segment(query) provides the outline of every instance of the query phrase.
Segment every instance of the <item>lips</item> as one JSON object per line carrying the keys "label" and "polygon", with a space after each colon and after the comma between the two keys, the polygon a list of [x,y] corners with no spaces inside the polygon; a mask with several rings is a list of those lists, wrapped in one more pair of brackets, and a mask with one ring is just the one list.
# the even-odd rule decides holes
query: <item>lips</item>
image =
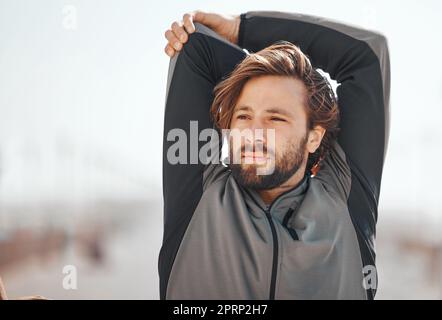
{"label": "lips", "polygon": [[261,162],[265,162],[269,160],[268,156],[265,156],[253,153],[244,153],[246,154],[242,154],[241,158],[245,160],[243,161],[250,162],[255,162],[259,163]]}

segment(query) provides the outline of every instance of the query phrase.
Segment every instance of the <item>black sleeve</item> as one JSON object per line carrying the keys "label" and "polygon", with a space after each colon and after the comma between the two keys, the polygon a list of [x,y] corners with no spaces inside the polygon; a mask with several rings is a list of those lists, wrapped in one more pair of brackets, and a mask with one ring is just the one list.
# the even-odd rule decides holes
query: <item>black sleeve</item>
{"label": "black sleeve", "polygon": [[254,53],[280,40],[286,40],[298,45],[303,52],[308,55],[313,65],[327,72],[339,83],[337,93],[341,119],[338,140],[339,146],[343,149],[351,174],[351,186],[346,194],[350,214],[358,236],[364,265],[374,264],[375,257],[374,246],[375,228],[382,172],[388,137],[390,76],[389,54],[386,38],[381,34],[318,17],[272,11],[254,11],[241,14],[239,37],[239,45]]}
{"label": "black sleeve", "polygon": [[[184,44],[183,50],[175,55],[170,61],[167,84],[163,139],[163,189],[164,211],[164,225],[163,242],[159,258],[160,296],[164,300],[169,275],[178,247],[203,192],[203,174],[206,166],[199,158],[199,150],[208,141],[197,141],[202,130],[214,128],[210,115],[210,108],[213,98],[213,90],[216,84],[230,73],[236,65],[245,57],[246,53],[236,46],[231,44],[210,29],[196,22],[196,29],[195,33],[190,34],[188,42]],[[185,152],[184,157],[177,164],[169,158],[177,160],[179,152]],[[179,150],[177,144],[180,139],[184,138],[183,148]],[[195,145],[196,140],[197,150],[192,150],[191,145]]]}

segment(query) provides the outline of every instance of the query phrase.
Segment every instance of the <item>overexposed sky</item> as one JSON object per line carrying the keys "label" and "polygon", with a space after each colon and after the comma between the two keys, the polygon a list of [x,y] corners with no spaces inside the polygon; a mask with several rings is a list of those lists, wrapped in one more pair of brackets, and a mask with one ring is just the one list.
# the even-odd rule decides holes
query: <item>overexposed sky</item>
{"label": "overexposed sky", "polygon": [[[442,203],[440,183],[442,176],[437,167],[442,155],[442,69],[439,64],[442,53],[442,42],[439,33],[442,28],[442,6],[439,1],[282,1],[190,1],[78,0],[65,1],[51,0],[0,0],[0,199],[19,199],[37,194],[41,197],[63,196],[82,189],[82,183],[96,183],[98,189],[106,181],[106,192],[120,194],[122,189],[161,200],[162,131],[166,78],[169,59],[162,51],[166,43],[163,34],[175,18],[179,20],[186,11],[198,9],[227,13],[239,13],[251,10],[274,10],[319,15],[381,31],[389,39],[392,73],[390,146],[387,155],[380,205],[381,209],[408,219],[426,218],[440,221]],[[76,10],[76,28],[70,29],[63,24],[66,10]]]}

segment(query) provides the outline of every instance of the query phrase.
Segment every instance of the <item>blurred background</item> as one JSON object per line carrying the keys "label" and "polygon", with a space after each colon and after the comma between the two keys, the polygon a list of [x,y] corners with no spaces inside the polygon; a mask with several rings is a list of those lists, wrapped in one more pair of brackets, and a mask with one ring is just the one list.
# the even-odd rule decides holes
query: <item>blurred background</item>
{"label": "blurred background", "polygon": [[[442,55],[442,43],[438,34],[442,28],[441,1],[355,1],[283,1],[164,1],[158,2],[135,0],[0,0],[0,273],[10,298],[34,294],[56,299],[155,299],[159,298],[157,264],[162,237],[162,211],[161,158],[165,89],[169,59],[164,53],[164,31],[187,11],[198,9],[223,13],[240,13],[252,10],[274,10],[319,15],[380,31],[389,39],[392,75],[390,142],[385,165],[380,200],[377,239],[377,263],[379,275],[378,299],[442,299],[442,293],[442,175],[438,167],[442,153],[442,74],[439,62]],[[74,265],[77,271],[77,288],[69,291],[63,287],[65,265]]]}

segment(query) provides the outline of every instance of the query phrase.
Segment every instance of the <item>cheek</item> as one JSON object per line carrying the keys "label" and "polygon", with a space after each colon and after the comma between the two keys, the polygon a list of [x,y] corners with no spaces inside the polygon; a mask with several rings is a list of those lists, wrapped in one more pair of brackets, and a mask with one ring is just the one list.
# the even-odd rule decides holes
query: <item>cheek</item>
{"label": "cheek", "polygon": [[236,129],[239,130],[243,130],[248,128],[247,121],[238,121],[232,120],[230,127],[230,130]]}
{"label": "cheek", "polygon": [[285,141],[278,144],[277,145],[277,153],[276,153],[278,157],[283,157],[286,153],[289,148],[290,143],[288,142],[290,141]]}
{"label": "cheek", "polygon": [[290,134],[285,134],[281,132],[276,132],[275,137],[275,145],[273,149],[275,150],[275,154],[280,158],[286,154],[287,150],[293,149],[293,147],[295,147],[299,146],[301,140],[305,136],[301,133],[295,135],[291,131]]}
{"label": "cheek", "polygon": [[284,154],[289,142],[285,136],[281,136],[280,134],[276,133],[274,141],[272,143],[271,139],[267,141],[267,147],[269,150],[273,150],[273,151],[276,156],[276,157],[280,157]]}
{"label": "cheek", "polygon": [[[275,130],[274,136],[274,140],[273,142],[275,147],[274,149],[277,153],[281,153],[279,152],[282,151],[287,148],[287,145],[296,139],[296,138],[293,132],[290,132],[290,130]],[[268,142],[272,143],[270,138]]]}

